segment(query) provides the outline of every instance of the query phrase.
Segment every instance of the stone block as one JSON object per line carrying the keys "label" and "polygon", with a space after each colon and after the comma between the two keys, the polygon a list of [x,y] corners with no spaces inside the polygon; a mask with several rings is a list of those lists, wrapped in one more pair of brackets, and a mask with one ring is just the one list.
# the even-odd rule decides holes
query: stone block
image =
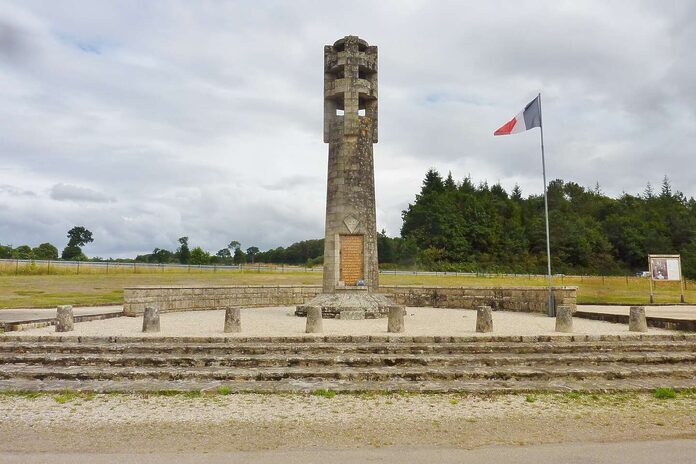
{"label": "stone block", "polygon": [[478,306],[477,309],[476,332],[483,333],[493,332],[492,308],[489,306]]}
{"label": "stone block", "polygon": [[400,306],[393,306],[389,308],[388,319],[388,332],[393,333],[400,333],[405,331],[404,320],[404,308]]}
{"label": "stone block", "polygon": [[306,333],[323,333],[322,308],[315,306],[311,306],[306,308]]}
{"label": "stone block", "polygon": [[555,331],[565,333],[572,333],[573,329],[573,320],[572,316],[573,312],[572,307],[567,305],[561,305],[556,308],[556,318]]}
{"label": "stone block", "polygon": [[62,305],[57,307],[56,330],[54,331],[59,332],[68,332],[73,330],[74,326],[74,322],[73,309],[71,305]]}
{"label": "stone block", "polygon": [[647,332],[648,329],[645,312],[645,308],[641,306],[633,306],[630,308],[629,319],[629,331],[634,332]]}
{"label": "stone block", "polygon": [[143,315],[143,326],[142,331],[146,333],[159,332],[160,330],[160,314],[158,306],[146,306]]}
{"label": "stone block", "polygon": [[224,333],[239,333],[242,331],[241,324],[241,319],[240,308],[226,308],[225,314],[224,327]]}

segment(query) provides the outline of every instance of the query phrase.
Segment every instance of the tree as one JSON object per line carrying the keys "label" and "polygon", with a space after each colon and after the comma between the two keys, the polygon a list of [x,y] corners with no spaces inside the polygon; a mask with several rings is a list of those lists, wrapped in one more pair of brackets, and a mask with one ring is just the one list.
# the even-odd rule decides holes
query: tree
{"label": "tree", "polygon": [[220,258],[224,261],[225,260],[229,260],[232,256],[229,248],[224,248],[217,251],[216,256]]}
{"label": "tree", "polygon": [[53,245],[49,243],[43,243],[36,247],[32,250],[32,254],[34,259],[43,260],[53,260],[58,259],[58,249]]}
{"label": "tree", "polygon": [[189,263],[190,253],[189,249],[188,244],[189,237],[185,236],[178,239],[180,245],[177,250],[176,254],[180,263],[185,264]]}
{"label": "tree", "polygon": [[92,232],[88,230],[82,226],[76,226],[68,231],[67,236],[69,239],[68,246],[74,246],[81,247],[88,243],[93,242]]}
{"label": "tree", "polygon": [[18,247],[17,247],[13,250],[12,257],[16,259],[22,259],[26,260],[28,259],[32,259],[32,249],[27,245],[22,245]]}
{"label": "tree", "polygon": [[201,265],[208,264],[211,258],[210,254],[204,250],[200,247],[196,247],[191,250],[188,263],[194,265]]}
{"label": "tree", "polygon": [[0,259],[7,259],[12,258],[12,247],[8,245],[0,245]]}
{"label": "tree", "polygon": [[236,248],[234,253],[233,260],[234,264],[240,265],[246,263],[246,257],[245,253],[240,249],[242,248]]}
{"label": "tree", "polygon": [[62,252],[61,258],[65,260],[82,261],[88,259],[84,254],[79,246],[66,246]]}
{"label": "tree", "polygon": [[260,252],[259,248],[255,247],[256,246],[252,246],[246,249],[246,255],[251,258],[251,262],[253,265],[255,255]]}
{"label": "tree", "polygon": [[233,240],[228,244],[227,248],[231,250],[235,250],[241,248],[241,243],[235,240]]}

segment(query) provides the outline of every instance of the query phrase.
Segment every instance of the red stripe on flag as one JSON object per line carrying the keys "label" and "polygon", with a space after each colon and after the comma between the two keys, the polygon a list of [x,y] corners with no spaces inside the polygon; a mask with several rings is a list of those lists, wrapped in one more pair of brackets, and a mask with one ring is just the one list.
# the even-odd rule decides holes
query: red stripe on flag
{"label": "red stripe on flag", "polygon": [[515,117],[507,123],[498,129],[494,132],[494,135],[509,135],[517,123],[517,118]]}

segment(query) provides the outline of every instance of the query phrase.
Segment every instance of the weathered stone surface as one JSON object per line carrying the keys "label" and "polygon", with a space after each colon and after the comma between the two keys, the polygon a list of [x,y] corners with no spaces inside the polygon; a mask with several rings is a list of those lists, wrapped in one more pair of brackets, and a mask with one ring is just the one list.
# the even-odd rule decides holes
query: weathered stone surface
{"label": "weathered stone surface", "polygon": [[68,332],[73,330],[74,326],[74,322],[73,309],[71,305],[62,305],[57,307],[57,312],[56,323],[55,327],[57,332]]}
{"label": "weathered stone surface", "polygon": [[394,306],[398,306],[403,310],[403,306],[395,304],[392,300],[385,295],[366,291],[347,291],[343,290],[336,293],[324,293],[319,295],[305,304],[297,306],[295,313],[298,316],[305,316],[309,308],[320,308],[324,318],[352,319],[367,319],[387,317],[390,308]]}
{"label": "weathered stone surface", "polygon": [[[159,306],[161,312],[204,310],[213,310],[222,307],[249,307],[302,305],[321,293],[322,288],[318,286],[286,285],[250,286],[182,287],[132,287],[124,289],[124,315],[129,316],[137,316],[142,314],[145,306],[151,304]],[[483,304],[493,307],[497,310],[546,313],[546,289],[542,287],[464,287],[382,286],[379,291],[399,304],[415,307],[436,307],[473,309],[477,306]],[[555,287],[553,291],[556,301],[569,304],[575,312],[577,287]],[[338,287],[338,291],[347,290]]]}
{"label": "weathered stone surface", "polygon": [[306,312],[306,333],[323,333],[323,327],[322,312],[321,307],[309,307]]}
{"label": "weathered stone surface", "polygon": [[224,331],[226,333],[238,333],[242,331],[241,324],[241,319],[240,308],[227,308],[225,312]]}
{"label": "weathered stone surface", "polygon": [[393,333],[400,333],[405,331],[404,318],[404,308],[399,306],[393,306],[389,308],[388,321],[388,332]]}
{"label": "weathered stone surface", "polygon": [[365,319],[365,312],[361,310],[351,310],[343,309],[336,317],[336,319],[347,320],[361,320]]}
{"label": "weathered stone surface", "polygon": [[645,308],[641,306],[633,306],[630,308],[629,319],[629,331],[634,332],[647,332],[648,330],[645,312]]}
{"label": "weathered stone surface", "polygon": [[160,331],[160,317],[159,308],[156,306],[146,306],[144,310],[143,317],[143,326],[142,331],[147,333]]}
{"label": "weathered stone surface", "polygon": [[234,391],[304,391],[322,388],[346,391],[474,391],[479,392],[601,390],[651,391],[660,386],[670,385],[676,388],[691,388],[696,370],[696,334],[626,334],[619,337],[582,337],[563,335],[514,336],[412,337],[388,335],[370,337],[320,336],[313,342],[306,336],[268,338],[218,337],[139,337],[135,340],[124,337],[84,337],[68,340],[64,334],[63,335],[0,337],[0,352],[4,358],[0,370],[0,390],[78,391],[148,391],[189,389],[215,392],[222,384]]}
{"label": "weathered stone surface", "polygon": [[571,307],[567,305],[561,305],[556,308],[556,317],[555,332],[570,333],[573,331],[573,321],[572,316],[573,312]]}
{"label": "weathered stone surface", "polygon": [[342,285],[354,286],[361,282],[372,291],[377,291],[379,286],[375,201],[373,146],[377,141],[377,47],[368,45],[364,40],[354,36],[347,36],[324,48],[324,142],[329,144],[323,283],[323,292],[331,293]]}
{"label": "weathered stone surface", "polygon": [[489,306],[478,306],[477,309],[476,332],[482,333],[493,332],[492,308]]}

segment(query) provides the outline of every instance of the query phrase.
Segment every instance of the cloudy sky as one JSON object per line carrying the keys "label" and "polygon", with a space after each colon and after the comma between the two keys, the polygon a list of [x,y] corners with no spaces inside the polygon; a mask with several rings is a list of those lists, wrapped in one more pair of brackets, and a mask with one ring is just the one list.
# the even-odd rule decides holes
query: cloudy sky
{"label": "cloudy sky", "polygon": [[666,174],[685,195],[696,196],[696,55],[696,1],[611,1],[481,2],[417,0],[346,2],[302,1],[42,1],[0,1],[0,243],[36,245],[47,240],[63,248],[67,229],[82,224],[94,232],[95,242],[84,250],[91,256],[131,256],[160,247],[176,249],[178,236],[189,235],[191,243],[215,252],[233,239],[265,249],[323,235],[327,148],[322,139],[323,47],[348,34],[358,35],[379,47],[380,141],[375,147],[378,227],[398,236],[402,210],[413,200],[428,167],[503,185],[507,190],[519,183],[525,195],[542,192],[538,129],[507,137],[493,137],[491,133],[542,91],[548,176],[599,187],[608,194],[641,193],[648,182],[658,185]]}

